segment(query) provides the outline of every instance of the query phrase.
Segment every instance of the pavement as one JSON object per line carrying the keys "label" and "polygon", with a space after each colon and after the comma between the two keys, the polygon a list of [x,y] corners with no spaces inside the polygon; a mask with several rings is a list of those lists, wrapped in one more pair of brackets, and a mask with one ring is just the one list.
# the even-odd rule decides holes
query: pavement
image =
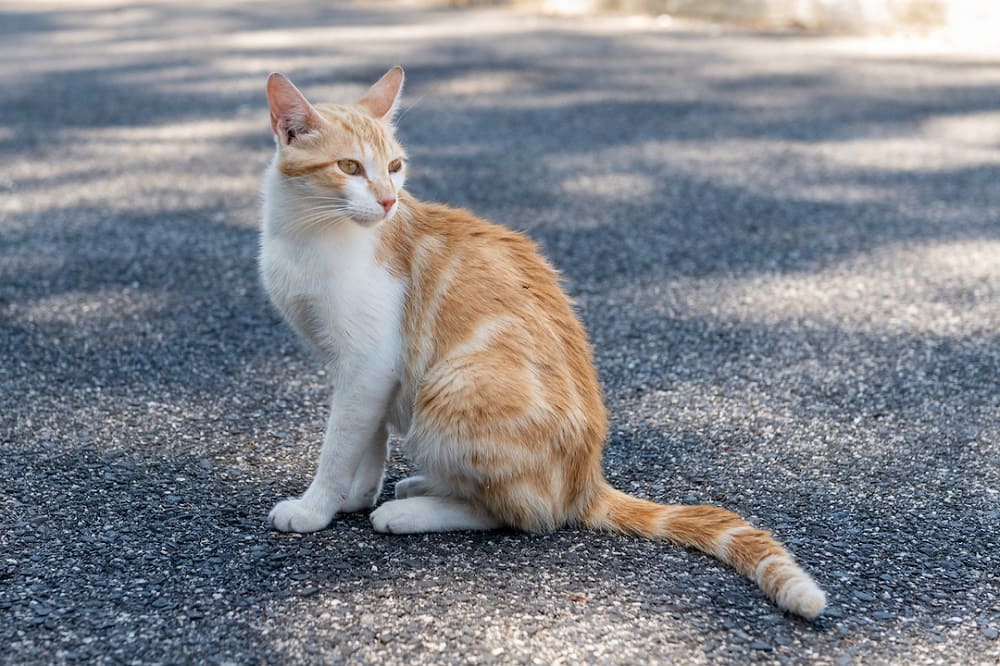
{"label": "pavement", "polygon": [[[1000,649],[1000,54],[912,50],[895,42],[754,33],[649,18],[546,18],[496,8],[456,10],[410,4],[86,2],[0,4],[0,663],[644,663],[997,664]],[[410,149],[412,193],[466,208],[530,233],[562,271],[592,338],[613,421],[604,466],[616,486],[654,501],[713,503],[744,514],[782,539],[829,594],[830,609],[812,624],[780,613],[752,584],[707,556],[660,543],[582,531],[388,536],[373,533],[364,514],[340,516],[329,529],[306,537],[269,531],[265,517],[276,499],[302,492],[311,474],[325,419],[324,378],[263,295],[256,273],[259,179],[273,149],[262,87],[268,71],[283,70],[316,100],[349,100],[395,62],[407,67],[408,87],[399,133]],[[384,495],[410,468],[395,454]]]}

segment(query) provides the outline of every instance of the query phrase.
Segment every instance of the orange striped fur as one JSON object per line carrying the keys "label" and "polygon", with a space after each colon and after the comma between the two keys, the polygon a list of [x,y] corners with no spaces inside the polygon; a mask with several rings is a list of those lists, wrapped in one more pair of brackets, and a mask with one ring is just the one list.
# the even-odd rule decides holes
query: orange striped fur
{"label": "orange striped fur", "polygon": [[[307,218],[301,226],[318,236],[340,234],[345,221],[372,233],[374,272],[383,271],[403,289],[397,321],[400,367],[385,420],[402,428],[405,450],[421,475],[397,487],[397,499],[374,512],[372,522],[385,531],[507,526],[537,533],[575,525],[667,540],[714,555],[754,581],[782,608],[812,619],[824,609],[825,595],[777,541],[730,511],[711,506],[665,506],[632,497],[608,486],[600,466],[608,422],[588,338],[560,284],[560,277],[525,235],[480,219],[465,211],[416,200],[393,178],[371,176],[368,184],[373,196],[398,198],[398,204],[383,220],[357,219],[345,210]],[[324,106],[286,112],[280,99],[272,102],[272,122],[279,137],[275,182],[287,192],[325,192],[333,199],[346,197],[348,176],[336,166],[344,156],[367,154],[380,170],[405,153],[395,137],[391,119],[371,112],[372,101],[354,106]],[[296,318],[303,303],[277,295],[281,272],[262,261],[262,271],[273,297],[306,340],[320,334]],[[407,527],[399,502],[457,512],[464,517],[459,522],[438,524],[424,515]],[[319,527],[298,527],[302,506],[273,511],[271,520],[279,530],[304,531]],[[388,89],[380,108],[396,104],[403,76],[399,69],[399,84]],[[412,495],[437,499],[419,504]],[[381,520],[392,509],[395,521]]]}

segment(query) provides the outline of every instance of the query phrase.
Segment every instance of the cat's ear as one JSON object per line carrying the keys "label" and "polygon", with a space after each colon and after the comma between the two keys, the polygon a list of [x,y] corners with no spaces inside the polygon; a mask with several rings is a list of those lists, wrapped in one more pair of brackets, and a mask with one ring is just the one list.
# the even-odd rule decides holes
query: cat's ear
{"label": "cat's ear", "polygon": [[376,118],[391,123],[397,111],[404,81],[404,70],[398,65],[393,67],[374,84],[356,104],[364,108]]}
{"label": "cat's ear", "polygon": [[268,77],[266,88],[271,120],[272,129],[283,145],[287,145],[293,142],[297,136],[308,133],[322,125],[322,120],[315,109],[295,86],[281,73],[273,73]]}

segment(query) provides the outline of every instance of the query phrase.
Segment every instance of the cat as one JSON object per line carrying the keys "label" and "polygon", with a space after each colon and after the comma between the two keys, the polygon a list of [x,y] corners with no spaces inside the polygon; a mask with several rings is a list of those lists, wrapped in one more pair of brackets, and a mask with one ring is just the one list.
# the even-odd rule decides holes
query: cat
{"label": "cat", "polygon": [[333,384],[329,418],[315,476],[303,496],[278,502],[268,517],[278,531],[305,533],[326,528],[337,513],[371,509],[380,495],[386,464],[389,425],[404,436],[403,449],[420,474],[397,482],[394,500],[383,503],[369,515],[375,531],[396,534],[509,527],[531,532],[548,532],[564,526],[581,526],[670,541],[714,555],[757,583],[783,609],[810,619],[822,613],[825,593],[768,532],[757,529],[732,512],[712,506],[661,505],[617,491],[605,480],[601,466],[608,421],[588,339],[554,270],[527,236],[459,210],[417,200],[404,189],[408,160],[393,127],[405,75],[399,66],[391,68],[354,105],[313,105],[281,73],[270,74],[266,89],[277,153],[265,172],[259,268],[267,294],[292,327],[321,360]]}

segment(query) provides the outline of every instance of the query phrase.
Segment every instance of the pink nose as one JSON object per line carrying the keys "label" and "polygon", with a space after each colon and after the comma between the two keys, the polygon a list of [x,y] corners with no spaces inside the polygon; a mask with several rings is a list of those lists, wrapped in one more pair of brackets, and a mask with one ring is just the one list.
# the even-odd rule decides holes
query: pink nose
{"label": "pink nose", "polygon": [[386,213],[395,205],[397,199],[394,198],[381,200],[379,202],[382,207]]}

